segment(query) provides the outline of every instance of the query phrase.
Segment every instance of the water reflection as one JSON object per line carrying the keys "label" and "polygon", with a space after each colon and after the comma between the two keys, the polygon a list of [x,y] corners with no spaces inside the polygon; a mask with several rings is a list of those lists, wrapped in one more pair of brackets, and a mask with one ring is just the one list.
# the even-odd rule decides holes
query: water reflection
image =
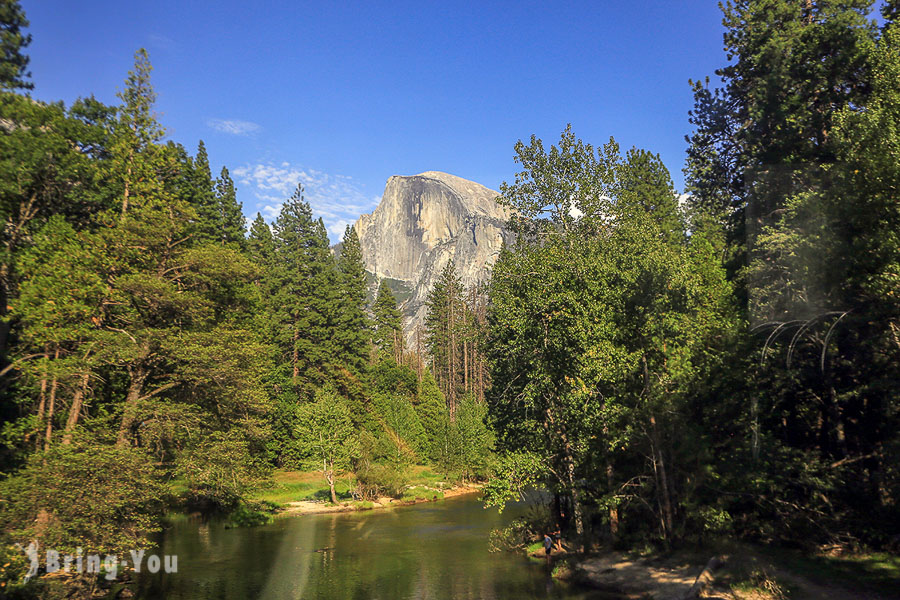
{"label": "water reflection", "polygon": [[165,533],[160,552],[178,555],[179,573],[145,576],[140,582],[139,598],[164,598],[184,600],[311,599],[463,599],[594,598],[549,578],[545,565],[531,565],[521,557],[487,552],[489,531],[508,523],[515,515],[515,509],[498,516],[496,511],[483,509],[477,499],[470,497],[390,510],[283,518],[266,527],[226,530],[218,524],[200,525],[197,521],[181,520]]}

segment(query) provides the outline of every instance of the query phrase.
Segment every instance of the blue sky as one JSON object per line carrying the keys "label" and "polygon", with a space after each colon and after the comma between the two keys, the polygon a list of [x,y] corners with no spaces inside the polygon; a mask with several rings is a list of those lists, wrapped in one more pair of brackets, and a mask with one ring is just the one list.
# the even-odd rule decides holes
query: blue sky
{"label": "blue sky", "polygon": [[388,177],[439,169],[495,188],[514,177],[513,144],[534,134],[553,143],[569,121],[578,137],[596,145],[614,136],[623,147],[639,146],[661,154],[680,190],[691,96],[687,79],[704,77],[723,64],[721,16],[715,1],[430,3],[425,1],[378,3],[155,0],[140,2],[23,0],[34,40],[29,49],[36,98],[67,102],[91,94],[113,104],[138,47],[147,47],[154,67],[153,83],[158,95],[157,112],[170,137],[195,153],[197,140],[204,139],[215,171],[225,164],[234,176],[246,214],[272,216],[301,180],[315,212],[324,218],[335,241],[345,225],[376,206]]}

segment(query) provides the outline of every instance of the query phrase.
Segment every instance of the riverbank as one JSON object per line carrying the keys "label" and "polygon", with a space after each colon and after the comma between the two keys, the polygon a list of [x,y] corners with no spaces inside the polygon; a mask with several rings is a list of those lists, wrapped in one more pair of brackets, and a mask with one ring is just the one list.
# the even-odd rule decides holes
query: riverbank
{"label": "riverbank", "polygon": [[279,471],[274,474],[272,486],[256,493],[251,500],[267,503],[277,507],[276,516],[294,516],[308,514],[335,513],[381,509],[415,504],[479,492],[482,486],[475,484],[456,484],[445,481],[428,467],[414,466],[408,471],[408,480],[398,497],[383,496],[372,500],[357,500],[352,497],[353,475],[348,473],[336,480],[335,489],[339,500],[337,504],[330,503],[330,490],[319,472]]}
{"label": "riverbank", "polygon": [[[556,553],[545,559],[552,564],[554,576],[610,593],[620,594],[627,598],[662,600],[686,600],[696,598],[713,598],[739,600],[896,600],[900,573],[900,557],[877,554],[850,556],[809,555],[786,549],[728,541],[708,548],[661,554],[646,554],[606,551],[583,555]],[[542,558],[542,552],[533,551],[528,554],[535,558]]]}
{"label": "riverbank", "polygon": [[360,511],[406,506],[480,492],[483,486],[473,484],[448,488],[443,490],[419,487],[414,490],[413,497],[406,496],[402,498],[381,497],[373,501],[351,501],[334,504],[329,502],[302,500],[287,503],[276,516],[292,516],[312,514]]}

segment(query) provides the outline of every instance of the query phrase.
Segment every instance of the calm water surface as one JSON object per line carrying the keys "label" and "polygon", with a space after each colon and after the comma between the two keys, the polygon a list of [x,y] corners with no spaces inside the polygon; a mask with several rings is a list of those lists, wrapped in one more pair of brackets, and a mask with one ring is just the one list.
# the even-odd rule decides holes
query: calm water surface
{"label": "calm water surface", "polygon": [[178,573],[143,577],[138,597],[145,600],[161,598],[180,600],[371,599],[459,599],[608,598],[552,581],[545,564],[535,564],[520,556],[488,552],[488,536],[492,528],[504,526],[516,516],[516,507],[499,516],[495,510],[485,510],[476,496],[465,496],[437,502],[387,510],[279,518],[269,526],[225,530],[221,524],[181,519],[164,532],[159,553],[178,555]]}

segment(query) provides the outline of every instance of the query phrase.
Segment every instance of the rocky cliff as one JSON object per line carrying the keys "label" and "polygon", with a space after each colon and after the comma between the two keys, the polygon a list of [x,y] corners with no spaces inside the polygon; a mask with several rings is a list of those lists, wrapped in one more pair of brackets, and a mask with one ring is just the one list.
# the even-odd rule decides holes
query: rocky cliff
{"label": "rocky cliff", "polygon": [[393,176],[387,182],[381,202],[371,214],[362,215],[355,225],[360,240],[365,267],[377,280],[388,278],[400,300],[405,319],[405,331],[408,344],[414,343],[416,325],[424,324],[427,296],[442,269],[452,259],[465,287],[487,280],[504,240],[510,242],[512,237],[504,228],[509,214],[495,202],[498,193],[476,183],[443,172],[429,171],[415,176]]}

